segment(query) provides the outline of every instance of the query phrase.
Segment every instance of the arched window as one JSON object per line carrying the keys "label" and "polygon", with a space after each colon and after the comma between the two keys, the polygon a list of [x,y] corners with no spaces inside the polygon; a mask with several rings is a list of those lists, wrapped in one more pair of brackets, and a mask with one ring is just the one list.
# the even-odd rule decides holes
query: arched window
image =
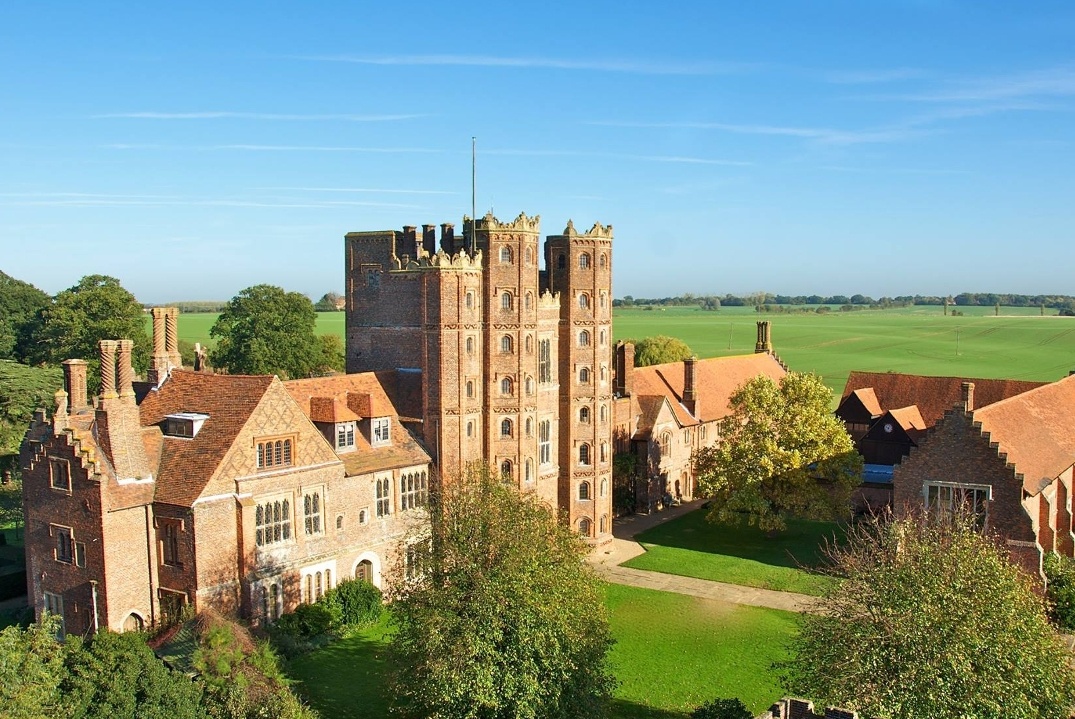
{"label": "arched window", "polygon": [[501,247],[500,252],[500,262],[504,264],[512,264],[513,260],[513,256],[512,249],[506,245]]}
{"label": "arched window", "polygon": [[527,265],[533,264],[533,252],[532,248],[528,247],[525,250],[525,261]]}
{"label": "arched window", "polygon": [[525,461],[525,481],[529,482],[533,480],[533,463],[532,459],[528,458]]}
{"label": "arched window", "polygon": [[525,309],[529,311],[532,307],[532,302],[533,296],[531,292],[527,292],[525,296]]}
{"label": "arched window", "polygon": [[600,300],[599,304],[601,309],[606,309],[606,301],[607,299],[605,291],[601,291],[600,296]]}
{"label": "arched window", "polygon": [[672,437],[671,433],[666,431],[662,434],[659,442],[661,453],[666,455],[671,453]]}
{"label": "arched window", "polygon": [[600,445],[600,460],[603,464],[608,461],[608,447],[607,443],[603,442]]}
{"label": "arched window", "polygon": [[543,420],[539,422],[538,431],[539,433],[538,440],[539,461],[542,465],[551,463],[551,422],[548,420]]}
{"label": "arched window", "polygon": [[601,253],[599,257],[599,265],[601,269],[605,269],[607,266],[607,254]]}
{"label": "arched window", "polygon": [[607,527],[608,523],[608,519],[607,515],[602,515],[600,519],[599,528],[600,533],[604,533],[608,531]]}
{"label": "arched window", "polygon": [[474,351],[474,337],[467,336],[465,344],[466,348],[466,352],[468,355],[472,355]]}
{"label": "arched window", "polygon": [[608,419],[608,410],[607,405],[601,404],[599,411],[599,417],[601,423],[606,423]]}
{"label": "arched window", "polygon": [[527,354],[533,354],[533,336],[528,334],[525,338],[525,349]]}
{"label": "arched window", "polygon": [[513,380],[509,377],[504,377],[501,381],[501,394],[505,396],[509,396],[513,395]]}
{"label": "arched window", "polygon": [[373,566],[371,560],[362,560],[355,568],[355,579],[372,583],[373,579]]}
{"label": "arched window", "polygon": [[501,296],[502,310],[511,310],[513,307],[513,297],[510,292],[504,291]]}
{"label": "arched window", "polygon": [[511,354],[513,351],[513,341],[511,335],[504,335],[501,339],[501,353],[506,354]]}
{"label": "arched window", "polygon": [[588,367],[584,367],[579,370],[579,384],[589,384],[591,379],[590,375],[590,371]]}
{"label": "arched window", "polygon": [[591,258],[589,254],[584,252],[579,255],[578,260],[579,269],[586,270],[590,268],[591,261],[590,263]]}
{"label": "arched window", "polygon": [[336,519],[336,530],[343,530],[343,523],[344,519],[343,515],[338,515]]}
{"label": "arched window", "polygon": [[466,394],[467,398],[474,398],[474,385],[473,381],[468,380],[466,383]]}
{"label": "arched window", "polygon": [[525,422],[525,431],[527,437],[532,436],[533,422],[532,418],[528,417]]}
{"label": "arched window", "polygon": [[602,328],[599,333],[599,342],[600,346],[605,346],[607,340],[606,331]]}
{"label": "arched window", "polygon": [[605,365],[601,365],[599,371],[599,376],[601,383],[605,383],[607,380],[607,369]]}
{"label": "arched window", "polygon": [[465,298],[465,305],[467,309],[473,309],[474,305],[474,296],[473,292],[467,291]]}
{"label": "arched window", "polygon": [[589,331],[585,330],[581,330],[578,335],[578,345],[581,347],[586,347],[590,346],[590,341],[591,337]]}
{"label": "arched window", "polygon": [[532,377],[527,377],[525,381],[525,387],[526,395],[530,396],[534,394],[534,382]]}
{"label": "arched window", "polygon": [[511,437],[513,433],[513,429],[512,420],[505,418],[501,423],[501,437]]}
{"label": "arched window", "polygon": [[507,481],[511,480],[512,476],[512,464],[510,460],[504,460],[501,464],[500,468],[501,472],[501,476],[503,480]]}
{"label": "arched window", "polygon": [[602,479],[600,485],[600,497],[607,497],[608,487],[608,479]]}
{"label": "arched window", "polygon": [[472,437],[473,435],[474,428],[474,424],[472,421],[467,423],[466,430],[466,437]]}
{"label": "arched window", "polygon": [[583,443],[579,448],[579,464],[586,466],[590,465],[590,445]]}
{"label": "arched window", "polygon": [[582,423],[589,423],[590,421],[591,415],[589,407],[582,407],[579,411],[579,421]]}
{"label": "arched window", "polygon": [[557,269],[566,269],[566,257],[564,254],[560,254],[557,259]]}
{"label": "arched window", "polygon": [[590,492],[590,483],[585,481],[584,481],[579,484],[578,493],[578,499],[582,501],[587,501],[591,499]]}
{"label": "arched window", "polygon": [[580,309],[589,309],[590,303],[589,295],[585,293],[580,293],[578,297],[578,305]]}
{"label": "arched window", "polygon": [[586,537],[592,536],[592,521],[588,518],[584,517],[579,520],[578,526],[580,534]]}

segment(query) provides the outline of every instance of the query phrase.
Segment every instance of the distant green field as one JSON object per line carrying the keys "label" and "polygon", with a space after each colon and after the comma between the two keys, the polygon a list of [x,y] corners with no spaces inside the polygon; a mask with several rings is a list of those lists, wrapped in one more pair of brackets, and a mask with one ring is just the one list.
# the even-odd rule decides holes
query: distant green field
{"label": "distant green field", "polygon": [[[754,349],[757,320],[771,320],[774,349],[791,369],[818,373],[839,394],[852,370],[977,377],[996,377],[1048,381],[1059,379],[1075,368],[1075,318],[1057,317],[1054,313],[1041,318],[1038,308],[1002,308],[998,317],[990,307],[958,308],[965,316],[943,316],[940,306],[917,306],[908,308],[846,312],[787,314],[756,313],[752,308],[732,307],[709,313],[698,308],[617,309],[614,314],[614,339],[638,338],[664,333],[683,339],[701,358],[749,353]],[[217,314],[180,314],[178,331],[182,339],[212,346],[209,331]],[[318,313],[317,332],[344,335],[345,312]]]}
{"label": "distant green field", "polygon": [[620,339],[666,334],[683,339],[701,358],[754,352],[757,320],[771,320],[773,349],[791,369],[819,373],[830,387],[840,393],[851,370],[888,371],[931,375],[1009,378],[1048,381],[1059,379],[1075,368],[1075,318],[1040,316],[1038,308],[1002,308],[999,317],[988,307],[959,308],[965,316],[943,316],[940,307],[920,306],[888,310],[792,314],[763,314],[748,308],[724,308],[715,313],[693,308],[618,309],[614,315],[613,337]]}

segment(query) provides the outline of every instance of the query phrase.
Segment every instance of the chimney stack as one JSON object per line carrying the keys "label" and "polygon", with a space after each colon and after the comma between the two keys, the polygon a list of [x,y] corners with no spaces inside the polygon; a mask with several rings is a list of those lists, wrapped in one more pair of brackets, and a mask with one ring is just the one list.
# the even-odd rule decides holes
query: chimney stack
{"label": "chimney stack", "polygon": [[397,256],[403,256],[418,257],[420,253],[417,251],[420,247],[417,238],[417,226],[403,226],[403,246],[401,250],[397,248],[396,252]]}
{"label": "chimney stack", "polygon": [[178,338],[177,323],[178,309],[173,307],[155,307],[151,309],[153,335],[153,351],[150,368],[147,373],[147,380],[158,387],[168,376],[171,369],[182,365],[182,360],[178,348]]}
{"label": "chimney stack", "polygon": [[88,407],[87,378],[87,361],[79,359],[70,359],[63,362],[64,380],[64,388],[68,396],[68,411],[73,414],[84,408]]}
{"label": "chimney stack", "polygon": [[772,348],[770,330],[771,325],[770,321],[766,320],[757,322],[757,340],[755,349],[755,353],[772,353]]}
{"label": "chimney stack", "polygon": [[697,358],[693,356],[684,361],[684,373],[685,371],[684,383],[683,402],[690,413],[697,419],[699,406],[696,387],[697,383],[696,371]]}
{"label": "chimney stack", "polygon": [[117,398],[116,383],[116,354],[117,342],[113,340],[101,340],[99,344],[100,369],[101,381],[100,396],[103,401]]}
{"label": "chimney stack", "polygon": [[431,224],[424,224],[422,227],[423,233],[422,246],[425,252],[430,256],[436,253],[436,226]]}
{"label": "chimney stack", "polygon": [[450,223],[443,223],[441,226],[441,249],[447,254],[452,256],[455,252],[455,245],[454,224]]}
{"label": "chimney stack", "polygon": [[117,361],[118,368],[117,389],[120,398],[133,401],[135,397],[133,386],[133,372],[132,359],[133,341],[129,339],[123,339],[116,342],[118,354]]}
{"label": "chimney stack", "polygon": [[963,382],[961,386],[962,403],[966,412],[974,412],[974,383],[970,382]]}

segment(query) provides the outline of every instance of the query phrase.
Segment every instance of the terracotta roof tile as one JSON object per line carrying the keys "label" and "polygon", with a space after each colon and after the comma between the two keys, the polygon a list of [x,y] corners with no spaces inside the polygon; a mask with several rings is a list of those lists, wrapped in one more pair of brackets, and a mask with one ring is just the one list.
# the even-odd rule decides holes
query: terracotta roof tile
{"label": "terracotta roof tile", "polygon": [[315,422],[332,423],[354,421],[359,419],[358,415],[347,406],[346,398],[334,397],[311,397],[309,401],[309,418]]}
{"label": "terracotta roof tile", "polygon": [[858,389],[849,394],[853,394],[861,403],[866,410],[874,417],[880,417],[884,412],[873,388],[868,386],[868,388]]}
{"label": "terracotta roof tile", "polygon": [[[318,378],[290,380],[284,383],[285,389],[298,403],[305,413],[313,419],[311,412],[311,401],[315,398],[329,398],[342,401],[348,409],[360,418],[400,416],[389,395],[396,387],[396,371],[380,371],[349,374]],[[314,421],[331,421],[317,419]]]}
{"label": "terracotta roof tile", "polygon": [[882,373],[852,371],[849,376],[842,399],[857,390],[869,388],[873,390],[881,408],[917,406],[926,425],[931,427],[950,409],[961,400],[961,386],[963,382],[974,382],[974,406],[981,408],[1044,385],[1045,383],[1019,380],[946,377],[935,377],[896,373]]}
{"label": "terracotta roof tile", "polygon": [[772,355],[764,353],[748,355],[713,358],[697,361],[695,383],[698,400],[699,416],[693,417],[686,408],[682,401],[685,376],[685,366],[683,362],[670,363],[636,368],[634,378],[635,393],[638,397],[659,395],[667,398],[678,420],[685,426],[722,419],[731,413],[729,402],[732,393],[747,381],[759,375],[767,376],[777,382],[788,373]]}
{"label": "terracotta roof tile", "polygon": [[1075,377],[1067,377],[1057,382],[1045,385],[975,411],[972,418],[990,435],[990,441],[999,443],[999,451],[1006,453],[1008,462],[1014,464],[1016,471],[1024,476],[1024,490],[1035,494],[1075,462]]}
{"label": "terracotta roof tile", "polygon": [[405,466],[430,463],[431,458],[409,432],[394,418],[391,422],[390,437],[392,442],[386,446],[372,447],[360,432],[356,437],[356,446],[354,451],[339,455],[344,464],[346,476],[356,476],[375,471],[385,470]]}
{"label": "terracotta roof tile", "polygon": [[155,500],[188,507],[198,497],[215,472],[236,438],[274,380],[274,376],[218,375],[176,369],[161,387],[147,395],[140,406],[142,426],[160,425],[166,415],[181,412],[194,412],[209,415],[195,438],[188,439],[163,437]]}
{"label": "terracotta roof tile", "polygon": [[925,422],[917,406],[911,406],[897,409],[889,410],[888,415],[892,417],[905,431],[912,430],[917,430],[921,431],[927,429]]}

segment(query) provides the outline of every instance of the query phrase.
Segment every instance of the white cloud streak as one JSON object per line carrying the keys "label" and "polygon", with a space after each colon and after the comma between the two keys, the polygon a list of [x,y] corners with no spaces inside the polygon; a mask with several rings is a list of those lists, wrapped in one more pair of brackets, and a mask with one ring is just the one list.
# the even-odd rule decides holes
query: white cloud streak
{"label": "white cloud streak", "polygon": [[417,209],[422,205],[352,200],[315,200],[287,198],[245,199],[188,197],[173,195],[147,195],[69,192],[44,192],[40,193],[0,193],[0,206],[43,206],[96,207],[123,206],[173,206],[251,208],[329,208],[345,206]]}
{"label": "white cloud streak", "polygon": [[801,127],[758,124],[738,124],[703,122],[645,122],[623,121],[592,121],[585,124],[601,126],[636,128],[712,130],[740,134],[782,136],[812,140],[833,145],[847,145],[901,141],[914,137],[928,134],[928,131],[896,126],[862,130],[844,130],[828,128]]}
{"label": "white cloud streak", "polygon": [[435,154],[444,152],[438,149],[409,147],[384,147],[324,146],[292,145],[229,144],[198,146],[169,145],[155,144],[111,143],[100,146],[104,149],[131,151],[139,150],[186,151],[237,151],[260,152],[303,152],[344,153],[372,153],[383,154],[406,153]]}
{"label": "white cloud streak", "polygon": [[308,192],[351,193],[390,194],[444,195],[455,195],[460,194],[454,191],[419,189],[397,189],[375,188],[351,188],[329,187],[262,187],[255,190],[274,190]]}
{"label": "white cloud streak", "polygon": [[484,150],[486,155],[527,156],[554,156],[587,157],[619,160],[706,165],[737,166],[749,166],[754,163],[743,161],[685,156],[644,155],[601,152],[548,150],[498,149]]}
{"label": "white cloud streak", "polygon": [[144,111],[140,112],[121,112],[90,115],[91,119],[138,119],[161,120],[195,120],[238,119],[272,121],[332,121],[355,122],[388,122],[420,118],[426,116],[419,114],[394,114],[372,115],[344,114],[291,114],[221,111],[187,112],[165,112]]}

